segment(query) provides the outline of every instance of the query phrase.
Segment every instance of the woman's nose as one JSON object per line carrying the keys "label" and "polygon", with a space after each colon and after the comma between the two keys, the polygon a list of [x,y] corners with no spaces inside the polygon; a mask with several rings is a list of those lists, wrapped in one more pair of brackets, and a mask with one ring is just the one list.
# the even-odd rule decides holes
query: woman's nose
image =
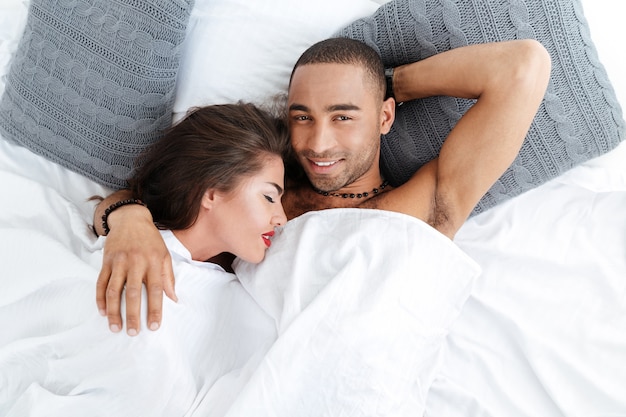
{"label": "woman's nose", "polygon": [[281,226],[287,223],[287,217],[282,204],[280,204],[277,213],[273,216],[272,221],[272,225],[277,226]]}

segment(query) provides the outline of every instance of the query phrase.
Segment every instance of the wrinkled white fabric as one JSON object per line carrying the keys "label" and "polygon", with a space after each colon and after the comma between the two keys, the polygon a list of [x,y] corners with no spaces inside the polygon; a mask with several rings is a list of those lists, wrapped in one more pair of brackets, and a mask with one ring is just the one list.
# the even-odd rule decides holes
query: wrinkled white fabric
{"label": "wrinkled white fabric", "polygon": [[308,213],[290,222],[277,236],[265,261],[256,265],[240,262],[236,264],[235,271],[245,287],[276,322],[280,337],[268,353],[231,410],[228,416],[335,416],[421,416],[428,390],[441,362],[441,349],[450,326],[458,316],[480,269],[475,263],[447,238],[424,223],[412,217],[384,211],[360,209],[334,209]]}
{"label": "wrinkled white fabric", "polygon": [[[25,219],[21,225],[16,215],[6,220],[4,210],[0,216],[0,249],[3,267],[0,284],[3,289],[0,306],[0,416],[177,416],[190,415],[213,397],[210,415],[221,415],[276,337],[273,323],[244,290],[233,274],[227,273],[211,264],[191,261],[184,249],[169,232],[164,232],[173,255],[178,303],[165,298],[162,327],[156,332],[147,331],[145,290],[143,295],[142,330],[138,337],[111,333],[104,318],[97,313],[94,298],[98,269],[79,257],[57,237],[42,230],[45,225]],[[93,263],[102,254],[94,243]],[[61,210],[70,208],[70,204],[58,202]],[[0,171],[0,182],[5,183],[4,173]],[[12,177],[12,184],[19,185],[18,180]]]}

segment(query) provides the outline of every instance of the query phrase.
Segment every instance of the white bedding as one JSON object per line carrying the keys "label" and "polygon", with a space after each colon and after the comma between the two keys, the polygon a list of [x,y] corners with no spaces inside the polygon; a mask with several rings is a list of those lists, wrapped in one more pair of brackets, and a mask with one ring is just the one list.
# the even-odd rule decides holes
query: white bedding
{"label": "white bedding", "polygon": [[279,336],[231,410],[229,416],[309,416],[328,415],[373,416],[412,416],[422,414],[429,388],[442,359],[441,350],[448,329],[463,308],[480,268],[448,239],[421,221],[395,213],[358,209],[335,209],[308,213],[293,220],[275,237],[271,252],[263,263],[256,265],[237,262],[234,268],[243,285],[259,304],[274,320]]}
{"label": "white bedding", "polygon": [[[0,170],[0,192],[14,203],[0,214],[0,249],[3,259],[0,305],[0,416],[64,416],[105,415],[126,416],[317,415],[321,406],[343,415],[413,415],[424,408],[427,394],[441,359],[441,348],[451,322],[458,317],[480,268],[450,241],[420,221],[403,215],[357,209],[331,210],[305,215],[288,224],[275,236],[273,248],[261,266],[239,263],[237,270],[246,286],[214,265],[190,261],[188,253],[169,232],[163,232],[174,259],[178,303],[165,299],[163,327],[156,332],[146,331],[134,338],[109,332],[105,318],[98,316],[93,299],[103,239],[93,236],[75,205],[50,187],[5,170]],[[319,233],[320,229],[334,230],[335,238]],[[2,157],[20,149],[9,145]],[[398,255],[402,262],[388,263],[390,257]]]}
{"label": "white bedding", "polygon": [[458,235],[457,244],[483,267],[483,271],[458,321],[452,326],[448,340],[446,361],[430,393],[428,415],[463,416],[626,416],[626,288],[626,147],[623,143],[617,150],[469,222]]}
{"label": "white bedding", "polygon": [[[92,246],[94,257],[82,258],[54,236],[47,236],[26,224],[0,227],[0,245],[4,259],[14,261],[3,266],[2,283],[6,290],[0,304],[0,416],[184,416],[202,410],[198,415],[222,415],[274,340],[275,329],[271,320],[259,307],[232,274],[227,273],[211,264],[193,262],[170,233],[166,239],[175,259],[174,269],[179,280],[177,288],[178,303],[166,299],[164,305],[165,319],[159,332],[144,331],[141,337],[131,338],[124,333],[114,334],[108,330],[105,319],[94,310],[93,299],[97,265],[90,265],[89,259],[102,258],[98,243]],[[25,257],[33,248],[40,254],[35,262]]]}
{"label": "white bedding", "polygon": [[[195,265],[178,277],[179,306],[166,301],[163,328],[155,333],[144,331],[138,339],[109,333],[105,319],[97,315],[94,298],[95,281],[101,258],[101,245],[88,228],[94,204],[85,200],[93,194],[108,194],[108,189],[1,139],[0,144],[0,265],[0,415],[226,415],[258,415],[414,415],[423,410],[426,416],[626,417],[626,170],[626,144],[555,179],[468,221],[454,241],[483,271],[474,278],[475,266],[449,244],[430,236],[422,223],[393,214],[379,221],[366,210],[358,215],[341,209],[309,216],[287,226],[300,233],[318,228],[320,222],[333,222],[343,230],[371,221],[368,238],[353,230],[339,235],[312,237],[300,246],[278,236],[257,281],[239,268],[247,292],[229,275],[215,270],[199,272]],[[378,256],[396,257],[414,241],[398,230],[418,231],[429,238],[418,244],[431,244],[460,260],[463,273],[447,275],[460,284],[455,293],[443,283],[448,315],[435,314],[446,304],[415,303],[431,313],[430,328],[418,327],[415,316],[402,316],[400,309],[383,296],[406,289],[404,296],[419,300],[426,281],[406,282],[402,267],[395,276]],[[625,38],[618,0],[583,1],[600,56],[623,104],[626,99],[626,63],[612,42]],[[26,12],[23,0],[11,0],[0,5],[0,75],[4,73]],[[212,338],[220,323],[231,323],[248,350],[237,351],[237,360],[216,369],[206,358],[227,358],[233,343]],[[424,356],[410,357],[406,344],[395,345],[391,353],[388,337],[393,330],[399,341],[420,335],[434,344],[417,345]],[[345,260],[332,244],[354,251],[357,242],[382,248]],[[358,274],[331,275],[343,266],[361,271],[366,258],[374,280],[360,280]],[[331,253],[339,262],[328,269],[311,255],[317,255],[316,247]],[[438,258],[413,264],[414,271],[443,264]],[[326,320],[332,317],[355,326],[331,327]],[[228,304],[217,295],[236,294],[237,302]],[[360,13],[371,9],[369,2],[354,2]],[[396,373],[397,369],[416,371],[412,378]],[[290,275],[290,281],[271,281],[282,273]],[[304,262],[285,265],[279,256]],[[225,321],[228,310],[242,314]],[[415,255],[425,256],[420,246],[414,246]],[[112,385],[112,391],[89,388]],[[367,355],[344,354],[362,349]],[[392,232],[376,234],[382,225]],[[343,284],[355,290],[338,292]],[[75,413],[60,409],[64,407],[75,407]],[[319,4],[330,9],[330,0]],[[375,298],[381,303],[365,304]]]}

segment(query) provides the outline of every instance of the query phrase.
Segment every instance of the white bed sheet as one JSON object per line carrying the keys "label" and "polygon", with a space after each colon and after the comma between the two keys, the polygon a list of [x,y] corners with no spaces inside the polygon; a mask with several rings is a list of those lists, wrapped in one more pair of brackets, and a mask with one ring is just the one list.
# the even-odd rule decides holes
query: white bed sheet
{"label": "white bed sheet", "polygon": [[[179,278],[177,289],[178,303],[165,299],[162,328],[156,332],[144,331],[139,337],[131,338],[124,333],[114,334],[109,331],[105,319],[98,314],[94,305],[94,291],[101,253],[101,240],[96,242],[79,232],[90,256],[79,254],[43,225],[27,221],[7,224],[4,210],[0,216],[0,248],[2,252],[3,271],[0,281],[3,291],[0,303],[0,415],[10,417],[151,416],[214,416],[223,416],[277,336],[273,322],[243,288],[236,277],[210,264],[190,261],[185,250],[180,248],[171,234],[165,239],[173,252],[175,274]],[[59,204],[65,208],[69,206],[55,199],[41,202],[47,208]],[[63,218],[51,212],[44,220],[59,223]],[[0,172],[3,183],[8,177]],[[143,319],[146,314],[144,293]],[[25,199],[22,206],[32,202]]]}
{"label": "white bed sheet", "polygon": [[449,335],[447,360],[432,388],[426,415],[465,416],[626,416],[626,272],[626,147],[623,143],[618,149],[510,202],[467,222],[457,237],[456,243],[483,267],[483,272],[459,319],[453,326]]}
{"label": "white bed sheet", "polygon": [[[606,155],[590,161],[543,185],[470,220],[461,230],[456,239],[458,246],[477,262],[483,270],[459,316],[450,329],[441,366],[427,397],[425,416],[626,416],[626,204],[626,143]],[[39,286],[68,276],[59,267],[58,259],[72,259],[83,266],[73,275],[89,274],[93,282],[101,257],[99,244],[88,228],[94,204],[85,200],[92,194],[106,194],[109,190],[1,139],[0,146],[1,193],[4,203],[0,213],[0,259],[2,263],[0,305],[9,305]],[[625,39],[619,0],[583,1],[598,51],[622,103],[626,96],[626,65],[622,54],[616,52],[615,40]],[[25,15],[24,2],[17,0],[0,5],[0,71],[2,75]],[[76,310],[96,312],[92,299],[88,297]],[[78,292],[88,295],[88,286],[79,286]],[[49,321],[50,329],[54,330],[55,319]],[[76,319],[68,310],[67,320]]]}

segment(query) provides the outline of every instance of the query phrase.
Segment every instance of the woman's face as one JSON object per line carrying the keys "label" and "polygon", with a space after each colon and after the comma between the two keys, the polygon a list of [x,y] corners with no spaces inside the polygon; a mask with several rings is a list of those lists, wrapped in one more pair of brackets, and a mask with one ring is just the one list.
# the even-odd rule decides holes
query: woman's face
{"label": "woman's face", "polygon": [[226,250],[248,262],[257,263],[263,260],[266,251],[270,246],[275,227],[286,224],[287,219],[281,201],[284,188],[284,167],[282,159],[275,155],[271,155],[267,159],[263,169],[257,174],[243,180],[235,190],[225,195],[216,195],[213,210],[217,220],[213,236],[220,239]]}

